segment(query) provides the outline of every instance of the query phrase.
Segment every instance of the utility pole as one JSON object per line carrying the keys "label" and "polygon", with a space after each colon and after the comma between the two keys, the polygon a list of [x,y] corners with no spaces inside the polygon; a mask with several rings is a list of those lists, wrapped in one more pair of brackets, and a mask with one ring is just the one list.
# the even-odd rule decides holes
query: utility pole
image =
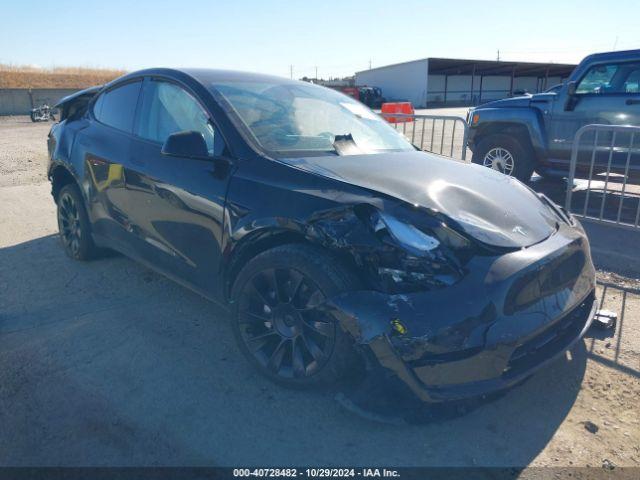
{"label": "utility pole", "polygon": [[497,60],[499,63],[500,59],[500,51],[498,48],[497,53]]}
{"label": "utility pole", "polygon": [[317,81],[318,77],[318,68],[319,67],[315,66],[315,78]]}
{"label": "utility pole", "polygon": [[372,61],[373,60],[369,59],[369,71],[372,67]]}
{"label": "utility pole", "polygon": [[291,63],[290,68],[290,78],[293,79],[293,66]]}

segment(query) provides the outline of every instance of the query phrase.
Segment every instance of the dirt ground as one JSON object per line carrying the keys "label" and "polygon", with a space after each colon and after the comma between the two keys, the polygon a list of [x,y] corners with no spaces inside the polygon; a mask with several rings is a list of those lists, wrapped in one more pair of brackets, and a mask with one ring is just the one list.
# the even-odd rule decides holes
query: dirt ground
{"label": "dirt ground", "polygon": [[[640,269],[636,268],[638,237],[630,232],[608,228],[593,235],[602,307],[618,313],[617,331],[610,337],[594,330],[567,355],[505,395],[462,416],[449,420],[419,425],[394,425],[371,422],[344,410],[334,399],[334,392],[306,392],[286,390],[263,379],[243,360],[233,341],[226,312],[198,296],[123,257],[114,256],[87,263],[69,261],[57,243],[55,211],[45,179],[47,124],[32,124],[26,117],[0,118],[0,310],[0,466],[77,465],[310,465],[467,466],[636,466],[640,466],[640,280]],[[628,268],[612,271],[611,266],[622,265]]]}
{"label": "dirt ground", "polygon": [[48,133],[52,123],[46,122],[33,123],[28,116],[0,116],[0,188],[4,186],[33,184],[46,181],[47,146],[46,141]]}

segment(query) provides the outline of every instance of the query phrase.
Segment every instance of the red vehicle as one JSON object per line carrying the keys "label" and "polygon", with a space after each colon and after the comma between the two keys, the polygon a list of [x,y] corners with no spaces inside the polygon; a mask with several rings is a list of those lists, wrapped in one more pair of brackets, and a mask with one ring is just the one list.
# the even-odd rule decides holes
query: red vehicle
{"label": "red vehicle", "polygon": [[332,88],[343,93],[352,97],[357,100],[360,100],[359,89],[356,87],[344,87],[341,86],[337,87],[330,87]]}
{"label": "red vehicle", "polygon": [[381,89],[377,87],[361,86],[350,87],[344,86],[337,87],[330,87],[352,97],[357,100],[372,108],[380,108],[382,104],[385,100],[382,95]]}

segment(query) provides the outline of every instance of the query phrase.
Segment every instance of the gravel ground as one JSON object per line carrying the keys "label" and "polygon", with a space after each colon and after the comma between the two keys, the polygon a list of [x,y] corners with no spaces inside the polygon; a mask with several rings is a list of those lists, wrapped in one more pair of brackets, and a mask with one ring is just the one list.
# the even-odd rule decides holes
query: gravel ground
{"label": "gravel ground", "polygon": [[[334,401],[332,392],[299,392],[277,387],[253,372],[235,347],[226,313],[204,299],[119,255],[83,264],[66,258],[56,240],[55,210],[45,178],[47,124],[31,124],[26,118],[0,119],[0,203],[4,206],[0,221],[0,465],[272,465],[515,466],[640,466],[640,283],[635,269],[623,276],[602,269],[598,274],[603,307],[619,313],[618,328],[610,339],[594,331],[568,354],[521,386],[459,418],[422,425],[394,425],[374,423],[347,412]],[[631,233],[610,229],[596,237],[599,267],[616,264],[607,260]]]}
{"label": "gravel ground", "polygon": [[46,137],[52,124],[51,122],[43,122],[33,123],[28,116],[0,116],[0,187],[12,185],[22,185],[38,183],[46,180],[47,147],[46,142]]}

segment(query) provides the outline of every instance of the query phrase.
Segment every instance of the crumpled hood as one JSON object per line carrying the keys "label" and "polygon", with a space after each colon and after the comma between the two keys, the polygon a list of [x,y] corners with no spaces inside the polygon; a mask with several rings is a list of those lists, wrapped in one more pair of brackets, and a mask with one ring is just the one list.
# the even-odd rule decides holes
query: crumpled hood
{"label": "crumpled hood", "polygon": [[557,222],[551,210],[529,189],[517,180],[482,166],[465,163],[418,151],[382,154],[309,157],[294,159],[281,159],[286,163],[306,171],[386,194],[412,204],[439,211],[458,223],[469,235],[486,244],[501,247],[525,247],[542,241],[555,231]]}

